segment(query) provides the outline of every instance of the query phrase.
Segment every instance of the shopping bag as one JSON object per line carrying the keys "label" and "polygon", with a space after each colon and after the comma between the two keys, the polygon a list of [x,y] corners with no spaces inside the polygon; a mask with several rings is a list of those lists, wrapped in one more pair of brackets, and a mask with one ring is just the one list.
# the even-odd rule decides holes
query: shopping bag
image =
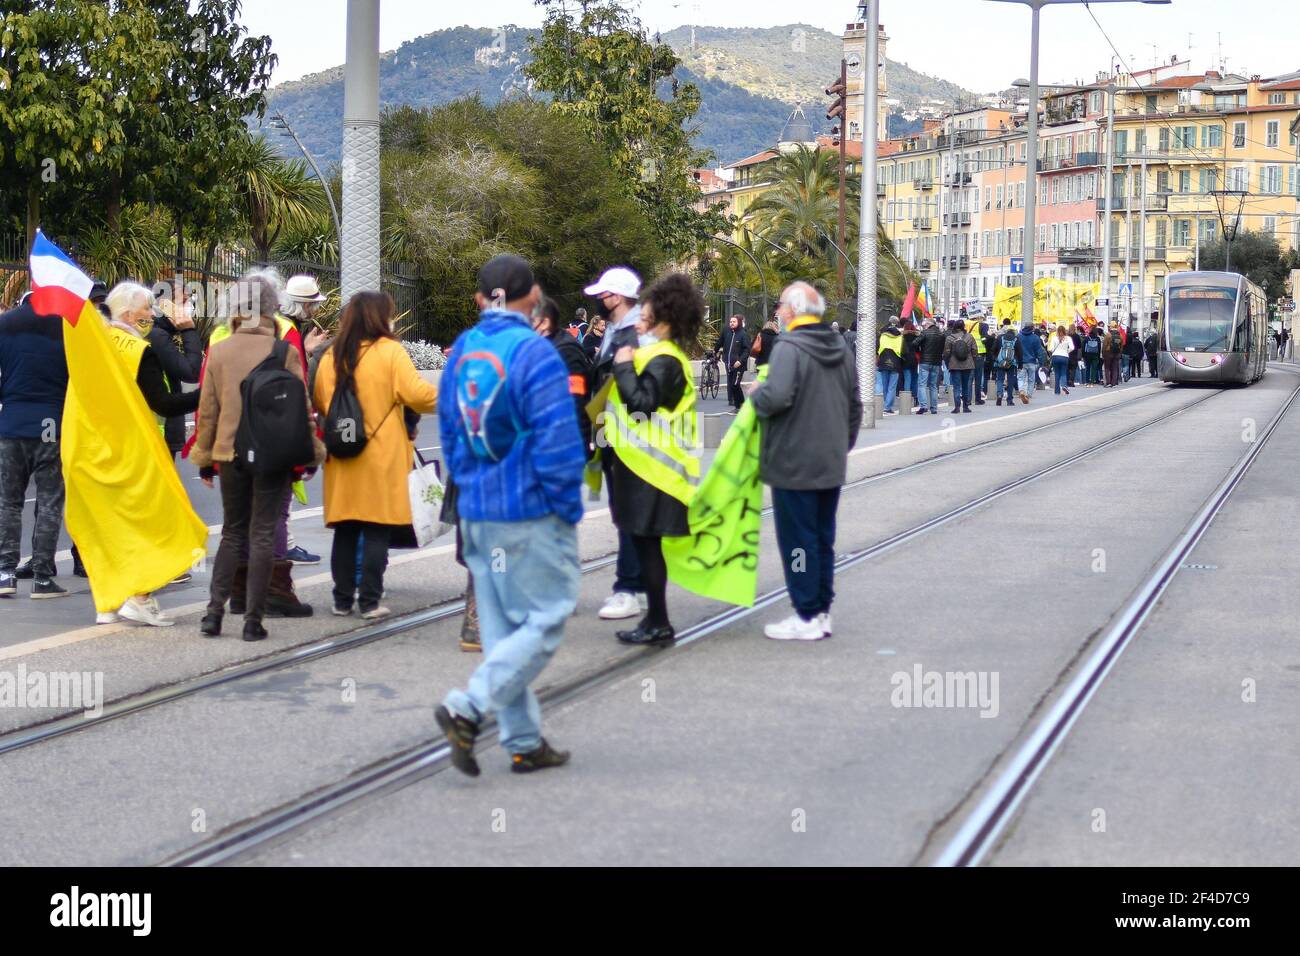
{"label": "shopping bag", "polygon": [[425,462],[417,449],[418,465],[408,474],[408,487],[412,516],[412,523],[418,547],[424,547],[451,529],[450,525],[442,521],[443,502],[445,491],[434,464]]}
{"label": "shopping bag", "polygon": [[1049,377],[1045,369],[1040,367],[1037,372],[1039,383],[1045,385],[1048,383]]}

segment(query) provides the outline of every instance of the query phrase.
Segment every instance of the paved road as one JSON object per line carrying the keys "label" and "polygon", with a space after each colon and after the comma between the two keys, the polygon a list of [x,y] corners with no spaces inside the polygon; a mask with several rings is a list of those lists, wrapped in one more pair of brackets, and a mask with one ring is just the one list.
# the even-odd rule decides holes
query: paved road
{"label": "paved road", "polygon": [[[485,776],[473,782],[447,772],[341,815],[256,858],[265,863],[733,862],[910,863],[922,857],[940,819],[962,803],[1080,651],[1099,630],[1242,451],[1243,421],[1266,422],[1295,383],[1279,370],[1251,389],[1220,392],[1132,386],[995,414],[883,421],[851,458],[851,478],[865,477],[1067,417],[1080,419],[845,491],[840,524],[840,552],[861,549],[1024,475],[1179,409],[1186,410],[840,575],[834,640],[795,647],[761,639],[761,624],[787,612],[779,605],[685,648],[654,656],[644,669],[547,714],[547,735],[576,751],[571,769],[527,779],[511,776],[498,749],[484,751]],[[1291,498],[1276,490],[1300,453],[1300,426],[1293,412],[1202,549],[1220,541],[1212,594],[1187,575],[1177,582],[1197,600],[1173,601],[1173,592],[1134,650],[1164,646],[1113,705],[1098,697],[1095,730],[1062,753],[997,862],[1096,862],[1099,843],[1075,832],[1080,805],[1113,807],[1107,844],[1144,861],[1211,862],[1233,838],[1262,843],[1260,813],[1278,853],[1295,855],[1299,819],[1280,791],[1294,785],[1294,671],[1286,671],[1285,634],[1269,624],[1290,606],[1240,600],[1245,589],[1282,594]],[[209,834],[431,737],[430,702],[477,661],[456,651],[454,620],[307,665],[290,668],[1,757],[0,826],[43,836],[0,851],[0,863],[151,862],[194,842],[198,818]],[[171,635],[128,629],[11,659],[50,669],[100,667],[115,697],[234,662],[248,652],[238,641],[203,642],[178,626]],[[552,686],[627,654],[593,613],[610,585],[608,568],[584,577],[579,610],[543,683]],[[895,707],[896,676],[922,671],[998,674],[996,707]],[[442,553],[395,566],[389,588],[401,610],[451,598],[464,578]],[[1198,718],[1220,742],[1200,790],[1222,795],[1194,806],[1211,841],[1181,841],[1176,815],[1156,826],[1159,807],[1193,808],[1180,793],[1204,778],[1207,748],[1193,746]],[[608,554],[614,540],[598,505],[581,527],[583,558]],[[1278,779],[1240,814],[1241,774],[1265,758]],[[716,614],[718,606],[674,589],[669,598],[679,628]],[[345,622],[321,620],[278,628],[262,652],[275,651]],[[780,586],[769,520],[764,527],[760,589]],[[1257,676],[1258,698],[1235,724],[1230,700],[1245,676]],[[6,730],[34,716],[0,711]],[[1102,792],[1081,794],[1080,778]]]}

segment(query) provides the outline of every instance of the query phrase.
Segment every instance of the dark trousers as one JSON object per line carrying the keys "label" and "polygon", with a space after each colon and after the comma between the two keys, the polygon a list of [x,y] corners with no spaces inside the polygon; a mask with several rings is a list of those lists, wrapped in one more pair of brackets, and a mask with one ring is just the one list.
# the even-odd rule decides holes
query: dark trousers
{"label": "dark trousers", "polygon": [[[389,543],[393,526],[376,523],[350,520],[335,523],[331,555],[331,570],[333,581],[333,601],[336,608],[351,608],[355,597],[362,614],[378,607],[384,590],[383,582],[388,560]],[[360,541],[360,585],[357,584],[358,548]]]}
{"label": "dark trousers", "polygon": [[1103,361],[1106,385],[1117,385],[1119,382],[1119,356],[1117,352],[1103,357]]}
{"label": "dark trousers", "polygon": [[36,578],[43,579],[55,576],[54,556],[63,519],[65,492],[58,440],[47,442],[40,439],[7,439],[0,439],[0,570],[12,572],[16,569],[19,558],[25,497],[29,482],[34,482],[36,502],[32,542],[32,570]]}
{"label": "dark trousers", "polygon": [[223,507],[223,523],[221,539],[212,571],[208,612],[220,614],[231,594],[236,569],[244,554],[248,555],[245,619],[261,623],[274,559],[274,537],[283,496],[290,481],[289,473],[271,476],[256,475],[235,462],[221,463],[218,477]]}
{"label": "dark trousers", "polygon": [[968,408],[971,404],[974,369],[950,369],[952,384],[953,403],[952,408],[954,412],[960,410],[963,406]]}
{"label": "dark trousers", "polygon": [[772,492],[777,538],[782,558],[786,584],[795,610],[803,620],[809,620],[830,610],[834,595],[833,584],[834,576],[836,519],[840,487],[821,490],[792,490],[773,487]]}
{"label": "dark trousers", "polygon": [[978,353],[975,357],[975,367],[973,377],[973,392],[975,401],[983,401],[985,396],[986,389],[985,380],[985,372],[986,356]]}
{"label": "dark trousers", "polygon": [[1087,384],[1096,384],[1100,383],[1100,359],[1095,355],[1085,357],[1086,367],[1086,378],[1085,380]]}
{"label": "dark trousers", "polygon": [[1013,404],[1018,386],[1018,369],[1014,366],[1008,368],[999,368],[995,370],[995,389],[998,399],[1005,398],[1007,404]]}
{"label": "dark trousers", "polygon": [[[618,548],[614,581],[612,591],[617,592],[639,593],[645,590],[635,544],[631,535],[620,530],[618,534]],[[612,468],[614,457],[613,449],[605,448],[602,452],[602,464],[604,487],[613,511],[614,485],[612,478]]]}
{"label": "dark trousers", "polygon": [[647,597],[648,612],[643,620],[644,625],[649,628],[666,626],[670,623],[667,610],[666,599],[667,572],[666,563],[662,550],[662,539],[658,536],[632,536]]}
{"label": "dark trousers", "polygon": [[737,409],[745,402],[745,396],[740,384],[745,372],[745,365],[743,362],[740,368],[728,368],[727,373],[728,397],[729,404]]}
{"label": "dark trousers", "polygon": [[1158,377],[1158,368],[1157,353],[1147,353],[1146,358],[1150,377]]}

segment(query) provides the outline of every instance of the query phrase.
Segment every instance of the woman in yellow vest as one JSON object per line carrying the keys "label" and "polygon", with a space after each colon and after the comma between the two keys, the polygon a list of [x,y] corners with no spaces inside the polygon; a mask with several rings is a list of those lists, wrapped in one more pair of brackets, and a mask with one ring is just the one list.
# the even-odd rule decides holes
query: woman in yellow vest
{"label": "woman in yellow vest", "polygon": [[[119,356],[133,376],[148,406],[158,419],[158,440],[163,441],[163,424],[167,418],[190,413],[197,408],[200,392],[171,393],[161,362],[145,339],[153,325],[154,294],[144,286],[131,282],[118,283],[109,293],[105,303],[109,313],[109,336]],[[119,617],[135,622],[155,626],[171,626],[175,622],[162,614],[156,600],[149,594],[141,594],[127,600],[116,614],[109,612],[98,615],[96,623],[111,623]]]}
{"label": "woman in yellow vest", "polygon": [[686,274],[672,273],[658,280],[641,296],[641,347],[622,346],[614,356],[613,384],[608,401],[602,436],[617,455],[612,470],[611,512],[615,525],[633,538],[647,594],[648,612],[633,630],[616,633],[622,643],[641,645],[666,645],[676,640],[666,607],[667,570],[661,544],[662,537],[689,534],[687,508],[699,480],[699,450],[697,440],[696,392],[689,361],[679,344],[696,339],[704,317],[704,299]]}

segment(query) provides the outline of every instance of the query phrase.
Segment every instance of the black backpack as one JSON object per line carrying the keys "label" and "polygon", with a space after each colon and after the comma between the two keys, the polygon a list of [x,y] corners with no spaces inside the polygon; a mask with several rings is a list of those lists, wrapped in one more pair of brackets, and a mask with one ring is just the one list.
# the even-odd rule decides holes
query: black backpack
{"label": "black backpack", "polygon": [[290,346],[282,339],[277,338],[268,357],[250,371],[240,385],[242,408],[235,438],[236,459],[256,475],[287,474],[297,467],[310,465],[315,457],[312,428],[307,409],[306,389],[303,381],[285,366]]}
{"label": "black backpack", "polygon": [[[329,455],[335,458],[346,459],[357,457],[363,452],[369,440],[384,424],[396,405],[391,406],[379,424],[373,432],[367,433],[363,409],[355,390],[355,366],[352,375],[349,379],[336,378],[335,387],[326,416],[324,428],[324,444]],[[359,365],[361,358],[360,353],[355,363]]]}
{"label": "black backpack", "polygon": [[951,353],[953,357],[959,361],[966,361],[971,357],[970,347],[965,335],[961,334],[954,338]]}

